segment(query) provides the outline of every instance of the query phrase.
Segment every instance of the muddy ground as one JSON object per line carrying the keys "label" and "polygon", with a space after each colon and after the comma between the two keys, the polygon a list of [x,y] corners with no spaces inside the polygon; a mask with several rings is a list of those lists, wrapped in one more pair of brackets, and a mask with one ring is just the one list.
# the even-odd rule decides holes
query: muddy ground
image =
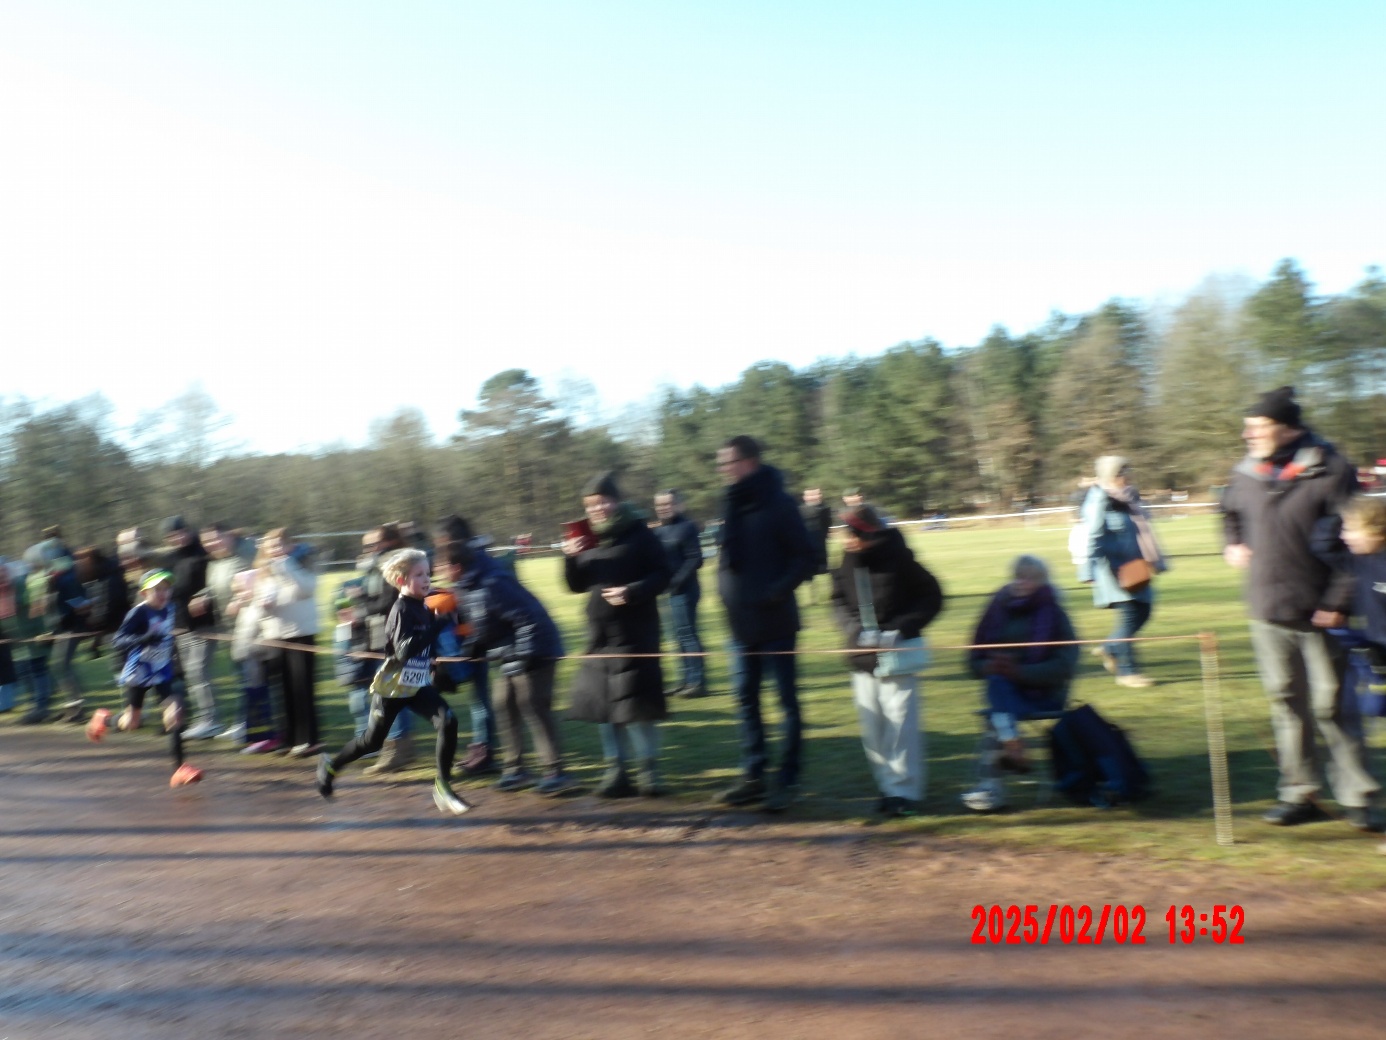
{"label": "muddy ground", "polygon": [[[93,747],[74,728],[3,728],[0,742],[0,1040],[316,1037],[593,1037],[943,1037],[1212,1036],[1379,1038],[1386,1034],[1386,899],[1300,891],[1221,868],[1170,872],[1127,858],[985,851],[966,843],[840,823],[774,821],[697,806],[480,793],[474,814],[446,820],[433,809],[426,785],[345,778],[330,804],[313,793],[309,764],[202,753],[206,782],[171,792],[161,747],[150,738],[115,736]],[[1054,936],[1047,947],[972,944],[974,904],[1144,904],[1146,945],[1063,946]],[[1163,914],[1170,903],[1245,907],[1244,945],[1170,944]]]}

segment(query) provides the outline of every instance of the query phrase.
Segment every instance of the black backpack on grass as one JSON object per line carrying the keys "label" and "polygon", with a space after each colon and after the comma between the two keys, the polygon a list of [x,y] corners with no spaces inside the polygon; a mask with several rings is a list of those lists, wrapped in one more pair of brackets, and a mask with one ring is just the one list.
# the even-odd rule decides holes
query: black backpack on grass
{"label": "black backpack on grass", "polygon": [[1104,719],[1088,704],[1065,712],[1050,732],[1051,761],[1055,776],[1055,786],[1076,804],[1107,808],[1121,803],[1138,801],[1148,796],[1151,785],[1150,774],[1137,755],[1122,729]]}

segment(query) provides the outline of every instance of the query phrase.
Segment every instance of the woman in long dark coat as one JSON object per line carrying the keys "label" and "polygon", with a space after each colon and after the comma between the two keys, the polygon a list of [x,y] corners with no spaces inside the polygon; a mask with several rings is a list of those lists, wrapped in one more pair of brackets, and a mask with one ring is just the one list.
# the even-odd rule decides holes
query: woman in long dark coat
{"label": "woman in long dark coat", "polygon": [[[665,552],[641,515],[622,500],[612,474],[602,474],[584,488],[584,509],[595,536],[595,545],[585,545],[579,537],[564,540],[566,582],[573,592],[587,592],[588,654],[660,654],[661,629],[657,598],[671,579]],[[659,793],[657,770],[658,740],[656,722],[667,717],[662,672],[659,657],[594,657],[581,662],[570,696],[569,718],[598,723],[608,769],[596,792],[601,797],[653,796]],[[636,764],[638,787],[633,785],[627,768],[633,757]]]}

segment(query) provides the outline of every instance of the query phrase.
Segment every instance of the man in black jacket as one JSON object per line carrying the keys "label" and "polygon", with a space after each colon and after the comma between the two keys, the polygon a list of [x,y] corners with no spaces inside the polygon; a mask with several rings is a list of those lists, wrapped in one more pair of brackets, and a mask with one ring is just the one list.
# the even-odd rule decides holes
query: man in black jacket
{"label": "man in black jacket", "polygon": [[[742,742],[742,779],[719,797],[724,805],[746,805],[764,801],[766,811],[782,812],[792,804],[798,784],[802,746],[802,725],[798,700],[795,649],[800,622],[794,591],[814,570],[814,556],[796,504],[785,491],[779,470],[761,462],[759,444],[745,435],[730,438],[717,453],[717,464],[725,485],[723,537],[719,566],[719,590],[732,634],[731,649],[732,678],[739,704]],[[784,717],[784,747],[775,785],[766,787],[768,757],[759,697],[764,668],[773,670]]]}
{"label": "man in black jacket", "polygon": [[1352,577],[1337,573],[1312,550],[1315,542],[1337,541],[1340,509],[1356,488],[1355,469],[1328,444],[1306,428],[1291,386],[1266,393],[1247,413],[1242,436],[1249,453],[1235,469],[1224,496],[1225,560],[1234,567],[1247,568],[1246,594],[1254,653],[1270,703],[1280,774],[1277,805],[1264,816],[1266,822],[1287,827],[1324,817],[1314,799],[1321,786],[1314,736],[1315,725],[1327,748],[1334,795],[1348,820],[1361,829],[1380,829],[1372,803],[1380,787],[1368,771],[1360,723],[1344,713],[1340,690],[1344,666],[1343,651],[1326,630],[1345,626],[1352,596]]}
{"label": "man in black jacket", "polygon": [[[698,525],[684,514],[680,491],[671,488],[657,494],[654,499],[655,512],[659,522],[654,531],[664,550],[672,575],[668,588],[667,617],[679,653],[701,654],[703,650],[697,627],[697,608],[700,597],[700,585],[697,572],[703,561]],[[680,657],[682,683],[672,694],[692,699],[706,695],[704,662],[702,657]]]}

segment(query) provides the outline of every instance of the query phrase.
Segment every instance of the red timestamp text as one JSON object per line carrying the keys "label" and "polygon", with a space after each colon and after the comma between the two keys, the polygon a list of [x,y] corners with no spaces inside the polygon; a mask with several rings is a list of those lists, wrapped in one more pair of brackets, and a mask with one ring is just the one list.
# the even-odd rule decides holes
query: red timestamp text
{"label": "red timestamp text", "polygon": [[1246,943],[1241,933],[1245,923],[1245,912],[1242,906],[1217,904],[1206,910],[1199,910],[1188,904],[1181,906],[1171,905],[1164,916],[1169,928],[1169,941],[1171,945],[1179,941],[1188,946],[1200,938],[1208,939],[1217,944],[1239,945]]}
{"label": "red timestamp text", "polygon": [[1066,945],[1100,945],[1106,942],[1143,946],[1147,941],[1143,933],[1147,920],[1146,910],[1142,905],[1105,904],[1094,906],[1086,905],[1052,904],[1043,909],[1037,905],[979,905],[973,907],[971,917],[976,923],[971,940],[972,944],[1019,945],[1049,945],[1051,941]]}

